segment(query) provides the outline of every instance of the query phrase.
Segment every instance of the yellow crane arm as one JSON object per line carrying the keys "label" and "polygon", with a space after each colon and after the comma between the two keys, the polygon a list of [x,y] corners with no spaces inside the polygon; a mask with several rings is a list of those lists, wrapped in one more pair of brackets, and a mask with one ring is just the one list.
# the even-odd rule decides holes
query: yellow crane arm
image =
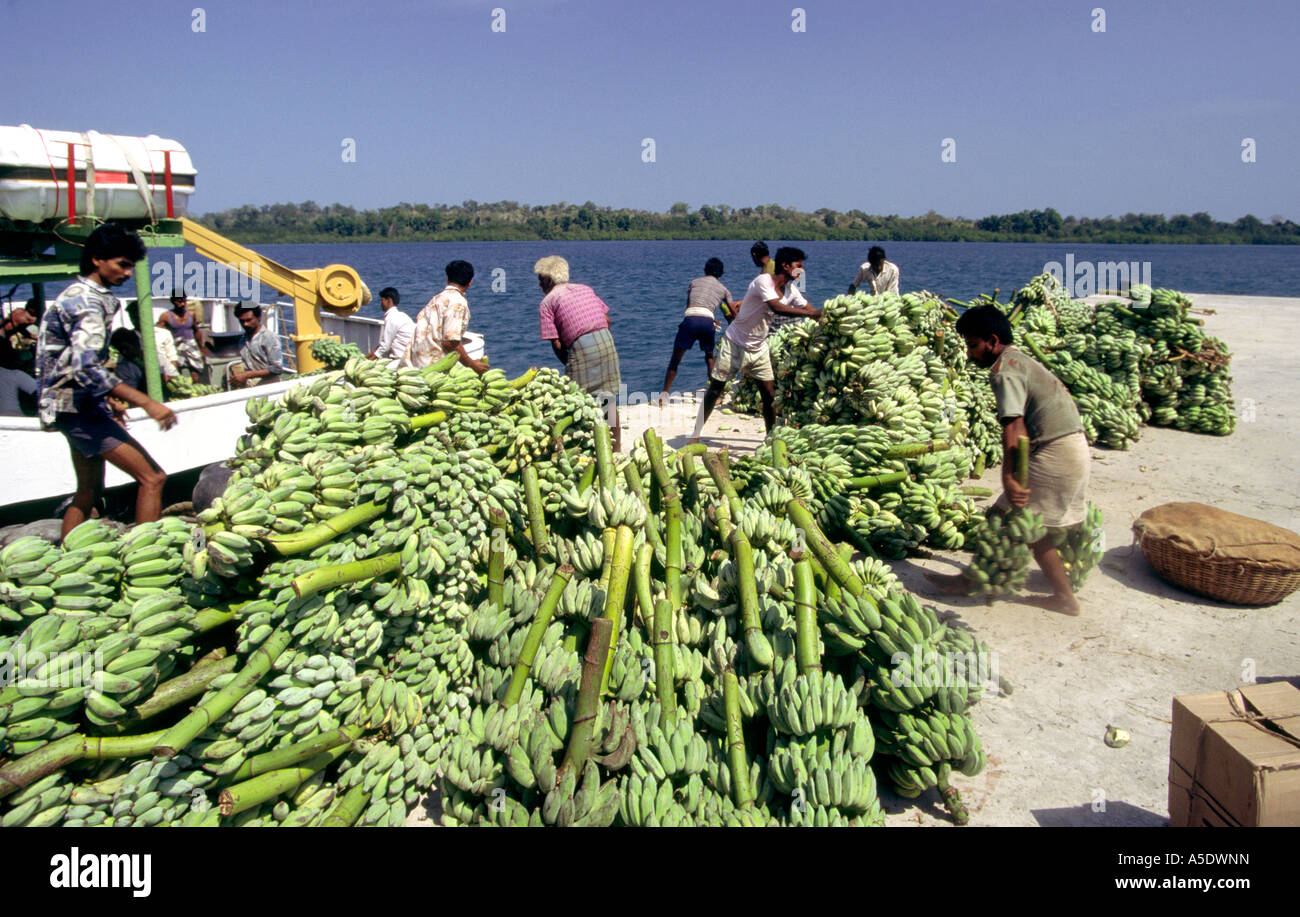
{"label": "yellow crane arm", "polygon": [[313,341],[332,336],[323,334],[319,310],[326,309],[335,314],[349,315],[371,300],[370,292],[353,268],[337,264],[320,269],[306,270],[291,269],[186,218],[181,218],[183,237],[203,256],[226,265],[293,298],[296,330],[292,338],[295,344],[299,372],[320,368],[321,364],[311,356],[310,346]]}

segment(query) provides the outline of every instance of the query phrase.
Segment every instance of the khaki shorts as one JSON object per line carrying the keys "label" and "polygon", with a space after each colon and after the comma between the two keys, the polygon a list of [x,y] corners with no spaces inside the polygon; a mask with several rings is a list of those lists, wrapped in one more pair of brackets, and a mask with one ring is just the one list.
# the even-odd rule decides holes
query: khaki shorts
{"label": "khaki shorts", "polygon": [[724,335],[718,344],[711,379],[718,382],[727,382],[738,373],[748,376],[759,381],[774,381],[774,375],[770,355],[770,349],[766,340],[759,350],[751,352],[736,345]]}

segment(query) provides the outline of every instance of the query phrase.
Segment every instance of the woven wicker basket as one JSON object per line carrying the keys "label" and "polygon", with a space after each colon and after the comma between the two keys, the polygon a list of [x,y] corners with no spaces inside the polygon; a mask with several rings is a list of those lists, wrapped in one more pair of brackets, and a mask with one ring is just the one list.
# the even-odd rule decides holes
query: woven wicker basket
{"label": "woven wicker basket", "polygon": [[1144,555],[1152,567],[1160,576],[1178,587],[1228,603],[1244,605],[1264,605],[1276,603],[1300,588],[1300,571],[1284,571],[1245,561],[1208,557],[1194,553],[1167,539],[1145,535],[1138,530],[1137,535]]}

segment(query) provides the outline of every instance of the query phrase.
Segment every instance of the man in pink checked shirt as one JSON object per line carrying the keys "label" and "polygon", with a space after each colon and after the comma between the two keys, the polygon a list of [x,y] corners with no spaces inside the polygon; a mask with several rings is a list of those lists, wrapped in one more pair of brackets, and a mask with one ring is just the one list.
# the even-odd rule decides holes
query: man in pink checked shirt
{"label": "man in pink checked shirt", "polygon": [[557,356],[566,366],[566,373],[582,388],[595,396],[605,410],[610,429],[613,450],[620,451],[621,442],[618,414],[618,394],[620,386],[619,360],[610,330],[609,309],[589,286],[569,282],[569,267],[566,260],[558,256],[548,256],[537,261],[533,269],[544,295],[539,308],[541,338],[550,341]]}

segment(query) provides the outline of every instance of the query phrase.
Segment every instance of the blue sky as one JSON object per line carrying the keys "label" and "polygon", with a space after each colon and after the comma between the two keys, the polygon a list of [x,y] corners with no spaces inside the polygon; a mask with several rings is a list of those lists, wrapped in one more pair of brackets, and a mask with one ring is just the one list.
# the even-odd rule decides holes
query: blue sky
{"label": "blue sky", "polygon": [[[672,203],[788,206],[916,215],[930,210],[968,217],[1047,206],[1075,215],[1207,211],[1219,219],[1300,215],[1300,89],[1293,66],[1300,35],[1300,5],[1293,0],[1229,3],[1188,0],[1126,0],[872,3],[825,0],[624,3],[619,0],[371,0],[367,2],[200,0],[105,3],[50,0],[0,0],[7,75],[0,124],[172,137],[187,146],[199,170],[195,211],[310,199],[372,208],[402,201],[434,203],[510,200],[539,205],[563,200],[664,210]],[[957,162],[940,162],[943,138],[955,140]],[[1242,140],[1254,138],[1257,161],[1242,163]],[[492,32],[493,8],[505,9],[505,32]],[[343,139],[356,140],[356,162],[343,162]],[[805,10],[806,32],[792,31],[794,7]],[[643,138],[655,140],[655,162],[642,162]],[[1092,31],[1096,7],[1105,9],[1106,32]],[[194,8],[203,9],[205,31],[194,32]]]}

